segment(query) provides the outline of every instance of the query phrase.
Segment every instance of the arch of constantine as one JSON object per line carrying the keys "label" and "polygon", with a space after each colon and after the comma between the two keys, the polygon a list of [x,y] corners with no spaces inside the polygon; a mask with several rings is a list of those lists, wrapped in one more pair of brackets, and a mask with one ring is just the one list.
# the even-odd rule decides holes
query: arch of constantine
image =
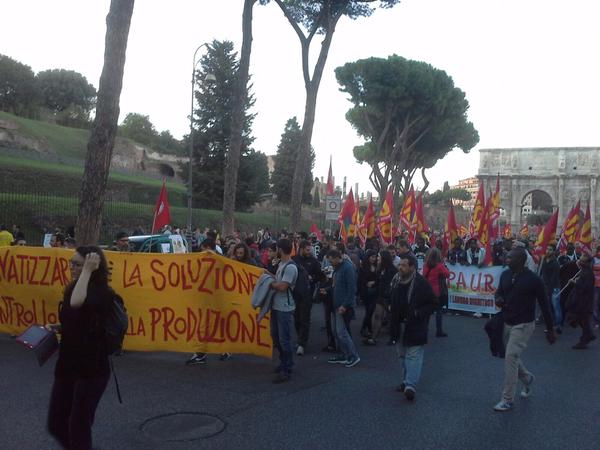
{"label": "arch of constantine", "polygon": [[569,147],[563,148],[481,149],[479,168],[477,178],[485,183],[486,197],[490,189],[495,189],[496,176],[500,174],[500,187],[501,207],[506,211],[506,220],[517,231],[523,222],[521,215],[523,208],[532,207],[531,202],[532,195],[550,202],[552,211],[559,207],[559,217],[558,226],[559,230],[567,214],[580,198],[583,212],[589,203],[590,207],[593,235],[598,236],[598,224],[600,200],[600,191],[598,187],[598,179],[600,175],[600,147]]}

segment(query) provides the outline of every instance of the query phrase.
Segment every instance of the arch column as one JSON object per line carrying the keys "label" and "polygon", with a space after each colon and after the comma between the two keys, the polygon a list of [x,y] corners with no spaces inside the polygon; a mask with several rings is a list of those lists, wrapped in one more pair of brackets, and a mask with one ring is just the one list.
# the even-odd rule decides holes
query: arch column
{"label": "arch column", "polygon": [[593,176],[590,179],[590,198],[589,202],[590,208],[590,213],[592,228],[592,234],[597,235],[598,229],[596,219],[596,200],[597,178]]}
{"label": "arch column", "polygon": [[558,222],[559,224],[564,222],[565,215],[564,206],[564,180],[560,175],[558,178],[558,210],[559,208]]}
{"label": "arch column", "polygon": [[511,190],[511,225],[513,229],[520,227],[520,218],[521,212],[519,208],[517,208],[517,198],[519,197],[518,190],[518,180],[513,178],[510,182]]}

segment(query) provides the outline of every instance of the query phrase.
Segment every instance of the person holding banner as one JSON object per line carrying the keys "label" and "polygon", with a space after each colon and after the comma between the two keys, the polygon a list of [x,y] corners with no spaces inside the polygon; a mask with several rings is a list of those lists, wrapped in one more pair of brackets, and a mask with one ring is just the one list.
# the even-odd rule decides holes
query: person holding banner
{"label": "person holding banner", "polygon": [[59,312],[61,340],[49,408],[47,425],[50,433],[66,449],[92,449],[92,427],[97,407],[108,383],[110,372],[108,354],[100,333],[94,329],[99,317],[109,310],[115,292],[108,286],[109,272],[107,262],[101,249],[97,247],[78,247],[70,262],[72,281],[65,289],[62,306]]}
{"label": "person holding banner", "polygon": [[435,295],[427,280],[417,271],[418,265],[417,259],[412,255],[401,256],[398,273],[392,281],[392,303],[398,313],[392,315],[393,326],[399,330],[404,323],[404,332],[402,336],[402,353],[403,381],[397,388],[398,392],[403,392],[408,401],[414,401],[416,394],[416,388],[419,381],[422,369],[424,353],[424,346],[427,342],[428,328],[429,319],[436,307]]}
{"label": "person holding banner", "polygon": [[527,254],[524,248],[515,248],[508,253],[506,260],[509,269],[502,273],[495,295],[496,305],[502,309],[504,321],[504,341],[506,345],[504,385],[501,400],[494,407],[495,411],[504,412],[512,409],[519,379],[525,386],[520,395],[524,399],[531,395],[531,386],[535,379],[534,375],[526,369],[521,360],[521,356],[535,329],[535,306],[537,301],[540,306],[547,327],[546,336],[547,341],[552,345],[556,341],[552,319],[543,282],[541,278],[526,267]]}

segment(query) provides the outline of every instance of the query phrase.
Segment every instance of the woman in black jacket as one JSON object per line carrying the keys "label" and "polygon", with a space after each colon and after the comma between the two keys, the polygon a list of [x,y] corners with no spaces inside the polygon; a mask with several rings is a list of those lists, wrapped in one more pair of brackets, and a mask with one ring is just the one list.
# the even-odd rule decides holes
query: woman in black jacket
{"label": "woman in black jacket", "polygon": [[[391,253],[386,250],[382,250],[379,255],[378,287],[378,291],[375,309],[373,314],[372,323],[372,336],[363,341],[365,345],[376,345],[377,340],[382,324],[385,312],[389,312],[391,303],[391,281],[397,272],[396,268],[393,264],[393,259]],[[390,338],[390,342],[395,342],[397,335],[392,329]]]}
{"label": "woman in black jacket", "polygon": [[361,329],[361,336],[366,337],[371,337],[372,333],[372,318],[375,308],[378,291],[378,279],[377,254],[374,250],[368,250],[366,253],[360,268],[358,280],[358,292],[365,306],[365,314]]}
{"label": "woman in black jacket", "polygon": [[66,287],[62,304],[59,312],[61,340],[48,414],[48,430],[65,449],[92,449],[92,426],[97,407],[107,385],[110,373],[108,354],[99,319],[108,312],[115,294],[108,284],[109,274],[107,262],[101,249],[93,246],[78,247],[70,260],[72,282]]}

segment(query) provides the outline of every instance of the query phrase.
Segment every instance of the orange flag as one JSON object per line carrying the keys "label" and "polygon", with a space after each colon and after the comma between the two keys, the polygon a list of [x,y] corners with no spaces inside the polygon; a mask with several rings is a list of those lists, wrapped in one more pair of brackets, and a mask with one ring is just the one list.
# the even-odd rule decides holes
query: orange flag
{"label": "orange flag", "polygon": [[416,207],[411,226],[411,230],[409,234],[409,243],[413,245],[416,241],[417,236],[421,236],[425,238],[429,230],[429,228],[425,220],[423,209],[422,195],[419,195],[416,201]]}
{"label": "orange flag", "polygon": [[459,228],[459,236],[464,239],[467,235],[468,233],[468,229],[466,225],[462,224],[461,224]]}
{"label": "orange flag", "polygon": [[385,243],[390,244],[393,238],[392,220],[393,216],[393,194],[391,189],[387,192],[385,200],[381,209],[378,216],[377,225],[380,232],[380,236]]}
{"label": "orange flag", "polygon": [[565,251],[567,243],[575,243],[577,233],[579,226],[580,202],[579,200],[572,210],[571,210],[566,218],[561,231],[560,238],[559,248],[561,252]]}
{"label": "orange flag", "polygon": [[588,203],[583,223],[580,230],[577,241],[580,245],[582,252],[592,256],[592,243],[591,224],[591,220],[590,207]]}
{"label": "orange flag", "polygon": [[400,235],[402,226],[407,230],[409,230],[411,226],[414,213],[415,209],[415,195],[414,190],[412,184],[408,193],[405,198],[404,202],[399,218],[398,232]]}
{"label": "orange flag", "polygon": [[499,237],[499,228],[500,206],[500,200],[499,177],[498,173],[496,184],[496,188],[495,192],[491,195],[490,200],[490,212],[489,210],[490,219],[492,222],[492,230],[490,231],[490,235],[493,239]]}
{"label": "orange flag", "polygon": [[527,223],[525,223],[521,228],[519,232],[519,235],[523,238],[528,238],[529,236],[529,228]]}
{"label": "orange flag", "polygon": [[483,221],[482,219],[486,205],[485,199],[483,182],[480,182],[479,189],[472,215],[471,220],[469,224],[469,234],[471,238],[478,238]]}
{"label": "orange flag", "polygon": [[359,227],[359,235],[363,243],[363,245],[367,238],[371,238],[375,236],[375,232],[376,226],[374,208],[372,198],[370,198],[368,206],[362,221]]}
{"label": "orange flag", "polygon": [[556,235],[558,216],[558,209],[557,209],[546,224],[538,235],[536,242],[535,241],[533,256],[539,261],[540,258],[545,255],[548,244],[554,241]]}
{"label": "orange flag", "polygon": [[479,240],[481,244],[485,249],[485,255],[483,263],[486,267],[487,266],[491,265],[493,261],[492,252],[492,244],[491,246],[492,238],[491,233],[492,229],[491,210],[492,206],[491,197],[487,203],[482,216],[481,221],[481,225],[479,235]]}
{"label": "orange flag", "polygon": [[349,234],[350,236],[359,237],[360,217],[359,200],[356,200],[355,205],[355,207]]}

